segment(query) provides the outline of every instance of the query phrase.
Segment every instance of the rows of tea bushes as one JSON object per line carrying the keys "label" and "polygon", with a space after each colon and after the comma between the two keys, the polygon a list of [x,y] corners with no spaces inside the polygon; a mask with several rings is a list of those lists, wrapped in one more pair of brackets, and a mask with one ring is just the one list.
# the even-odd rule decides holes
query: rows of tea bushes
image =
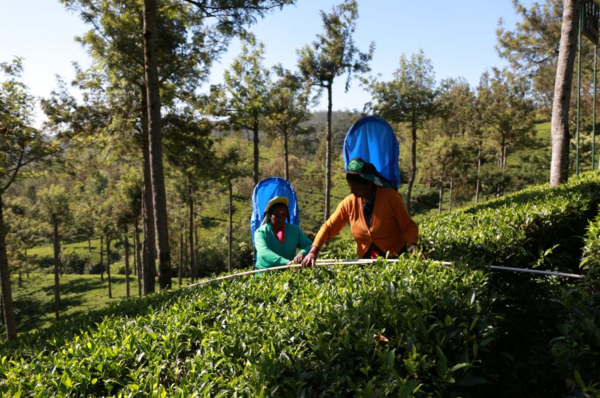
{"label": "rows of tea bushes", "polygon": [[578,178],[572,178],[568,183],[556,188],[545,186],[534,187],[500,199],[462,211],[454,212],[440,217],[430,218],[421,224],[421,241],[428,256],[439,260],[467,262],[473,265],[482,264],[490,264],[517,267],[538,267],[542,269],[579,272],[579,262],[582,244],[581,238],[589,221],[596,213],[600,199],[600,173],[587,173]]}
{"label": "rows of tea bushes", "polygon": [[24,351],[2,360],[0,366],[0,394],[5,397],[102,396],[282,396],[286,397],[335,396],[472,396],[486,380],[479,370],[479,356],[493,338],[493,318],[490,314],[491,301],[484,272],[444,266],[411,258],[390,266],[382,262],[363,268],[356,266],[308,269],[277,273],[162,294],[164,306],[150,315],[111,317],[51,349],[34,354]]}
{"label": "rows of tea bushes", "polygon": [[560,335],[552,340],[552,351],[561,373],[572,380],[577,386],[579,391],[590,396],[600,396],[600,252],[600,207],[597,217],[590,222],[586,233],[582,255],[581,267],[587,277],[584,283],[572,289],[563,289],[561,301],[568,316],[564,323],[559,326]]}
{"label": "rows of tea bushes", "polygon": [[593,284],[593,282],[597,282],[600,277],[600,206],[598,209],[598,214],[594,220],[589,223],[586,234],[583,247],[582,254],[581,268],[588,274],[593,285],[589,287],[595,292],[600,291],[600,285]]}
{"label": "rows of tea bushes", "polygon": [[[586,174],[557,189],[538,187],[481,206],[423,222],[421,229],[424,248],[430,258],[453,261],[452,267],[405,256],[397,263],[294,270],[165,293],[113,306],[101,322],[73,323],[43,333],[10,349],[4,349],[0,365],[0,395],[9,397],[96,396],[374,396],[476,396],[499,397],[528,396],[595,396],[600,380],[600,301],[595,277],[598,273],[598,220],[588,223],[597,213],[600,196],[600,175]],[[578,271],[583,247],[587,279],[583,282],[518,274],[490,273],[480,266],[490,264]],[[354,245],[350,243],[331,248],[333,256],[349,257]],[[81,331],[67,330],[85,325]]]}
{"label": "rows of tea bushes", "polygon": [[[493,310],[502,320],[496,325],[497,337],[489,347],[492,355],[481,357],[486,374],[495,386],[506,385],[503,394],[493,390],[485,391],[487,396],[535,396],[596,394],[594,384],[600,382],[600,328],[599,297],[593,294],[588,286],[597,283],[598,269],[594,248],[599,238],[596,223],[587,224],[597,213],[600,200],[600,174],[587,173],[558,188],[546,186],[535,187],[485,204],[426,221],[422,226],[423,247],[430,257],[466,264],[475,268],[488,264],[562,271],[587,274],[588,278],[583,282],[499,271],[491,275],[490,288],[496,298]],[[580,269],[582,253],[587,270]],[[587,241],[582,239],[587,227]]]}
{"label": "rows of tea bushes", "polygon": [[[499,322],[494,325],[497,334],[487,353],[480,357],[490,388],[482,390],[485,396],[546,396],[590,393],[595,382],[600,385],[600,350],[600,302],[598,277],[600,273],[600,227],[598,222],[588,223],[597,213],[600,200],[600,174],[587,173],[560,187],[538,186],[474,207],[427,220],[421,224],[421,243],[424,251],[431,258],[448,261],[477,269],[489,264],[563,271],[586,275],[584,282],[573,280],[502,271],[490,274],[490,293],[496,297],[492,311],[499,315]],[[334,258],[346,257],[355,248],[351,243],[332,245],[331,254]]]}

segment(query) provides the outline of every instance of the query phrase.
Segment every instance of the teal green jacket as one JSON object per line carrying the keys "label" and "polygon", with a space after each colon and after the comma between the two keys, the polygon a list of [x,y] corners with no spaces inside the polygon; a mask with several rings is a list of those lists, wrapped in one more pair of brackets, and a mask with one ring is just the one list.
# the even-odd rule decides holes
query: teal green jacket
{"label": "teal green jacket", "polygon": [[295,257],[297,248],[302,248],[301,252],[305,254],[310,250],[312,243],[299,227],[292,224],[286,223],[284,227],[284,242],[283,244],[277,239],[270,223],[266,223],[255,231],[254,241],[256,252],[256,269],[262,269],[285,265],[289,263]]}

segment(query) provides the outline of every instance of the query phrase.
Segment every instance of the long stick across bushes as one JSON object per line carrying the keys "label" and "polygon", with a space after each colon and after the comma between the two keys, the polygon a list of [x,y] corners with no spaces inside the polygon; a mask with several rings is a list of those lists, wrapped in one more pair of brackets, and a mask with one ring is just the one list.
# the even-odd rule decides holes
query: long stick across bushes
{"label": "long stick across bushes", "polygon": [[[261,269],[243,272],[224,276],[189,285],[186,287],[193,287],[205,285],[214,282],[265,272],[295,268],[301,268],[301,264],[291,264],[286,266],[273,267],[266,269]],[[493,270],[501,270],[517,272],[530,273],[541,275],[565,277],[583,279],[583,275],[536,270],[524,268],[518,268],[499,266],[489,265],[485,268]],[[344,265],[371,264],[374,262],[382,260],[368,259],[361,259],[357,260],[347,259],[333,261],[328,259],[317,260],[317,265],[321,266]],[[386,259],[385,262],[398,262],[398,259]],[[440,262],[444,265],[452,265],[452,262]]]}

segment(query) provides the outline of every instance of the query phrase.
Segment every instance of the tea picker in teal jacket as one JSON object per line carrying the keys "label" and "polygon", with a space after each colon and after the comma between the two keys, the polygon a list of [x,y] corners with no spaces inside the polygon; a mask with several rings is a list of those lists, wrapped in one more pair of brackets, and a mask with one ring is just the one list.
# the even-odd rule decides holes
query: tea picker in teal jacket
{"label": "tea picker in teal jacket", "polygon": [[[268,202],[265,211],[265,217],[260,228],[255,231],[254,240],[256,252],[256,269],[262,269],[296,263],[300,263],[303,259],[305,254],[310,250],[312,242],[307,237],[298,226],[285,222],[289,219],[288,210],[288,199],[284,197],[275,197]],[[298,248],[302,249],[296,254]]]}

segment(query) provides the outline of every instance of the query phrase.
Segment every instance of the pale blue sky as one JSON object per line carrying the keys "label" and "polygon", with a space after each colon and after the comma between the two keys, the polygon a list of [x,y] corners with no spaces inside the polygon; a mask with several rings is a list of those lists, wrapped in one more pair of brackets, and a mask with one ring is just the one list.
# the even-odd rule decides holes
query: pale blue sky
{"label": "pale blue sky", "polygon": [[[359,0],[359,12],[355,40],[359,48],[365,51],[371,41],[375,41],[376,48],[371,66],[373,75],[380,74],[382,79],[390,79],[393,71],[398,67],[401,54],[413,54],[422,49],[432,61],[438,81],[445,78],[462,76],[475,86],[484,70],[505,65],[494,49],[496,42],[495,32],[500,18],[504,19],[506,26],[512,27],[517,19],[510,0]],[[76,61],[85,66],[90,62],[85,50],[73,39],[89,29],[78,16],[69,12],[56,0],[0,0],[0,62],[7,62],[15,56],[24,57],[24,79],[36,97],[47,97],[56,84],[54,75],[58,74],[69,80],[73,75],[72,61]],[[319,10],[328,11],[342,0],[297,0],[297,5],[272,13],[251,28],[258,38],[265,43],[266,53],[265,67],[280,63],[293,70],[297,60],[297,49],[313,41],[322,30]],[[360,109],[369,98],[356,79],[348,93],[344,93],[344,77],[334,82],[333,109]],[[234,41],[229,51],[212,70],[211,82],[221,82],[224,70],[239,51],[239,42]],[[324,97],[317,109],[325,109]],[[533,0],[524,0],[525,5],[532,4]]]}

